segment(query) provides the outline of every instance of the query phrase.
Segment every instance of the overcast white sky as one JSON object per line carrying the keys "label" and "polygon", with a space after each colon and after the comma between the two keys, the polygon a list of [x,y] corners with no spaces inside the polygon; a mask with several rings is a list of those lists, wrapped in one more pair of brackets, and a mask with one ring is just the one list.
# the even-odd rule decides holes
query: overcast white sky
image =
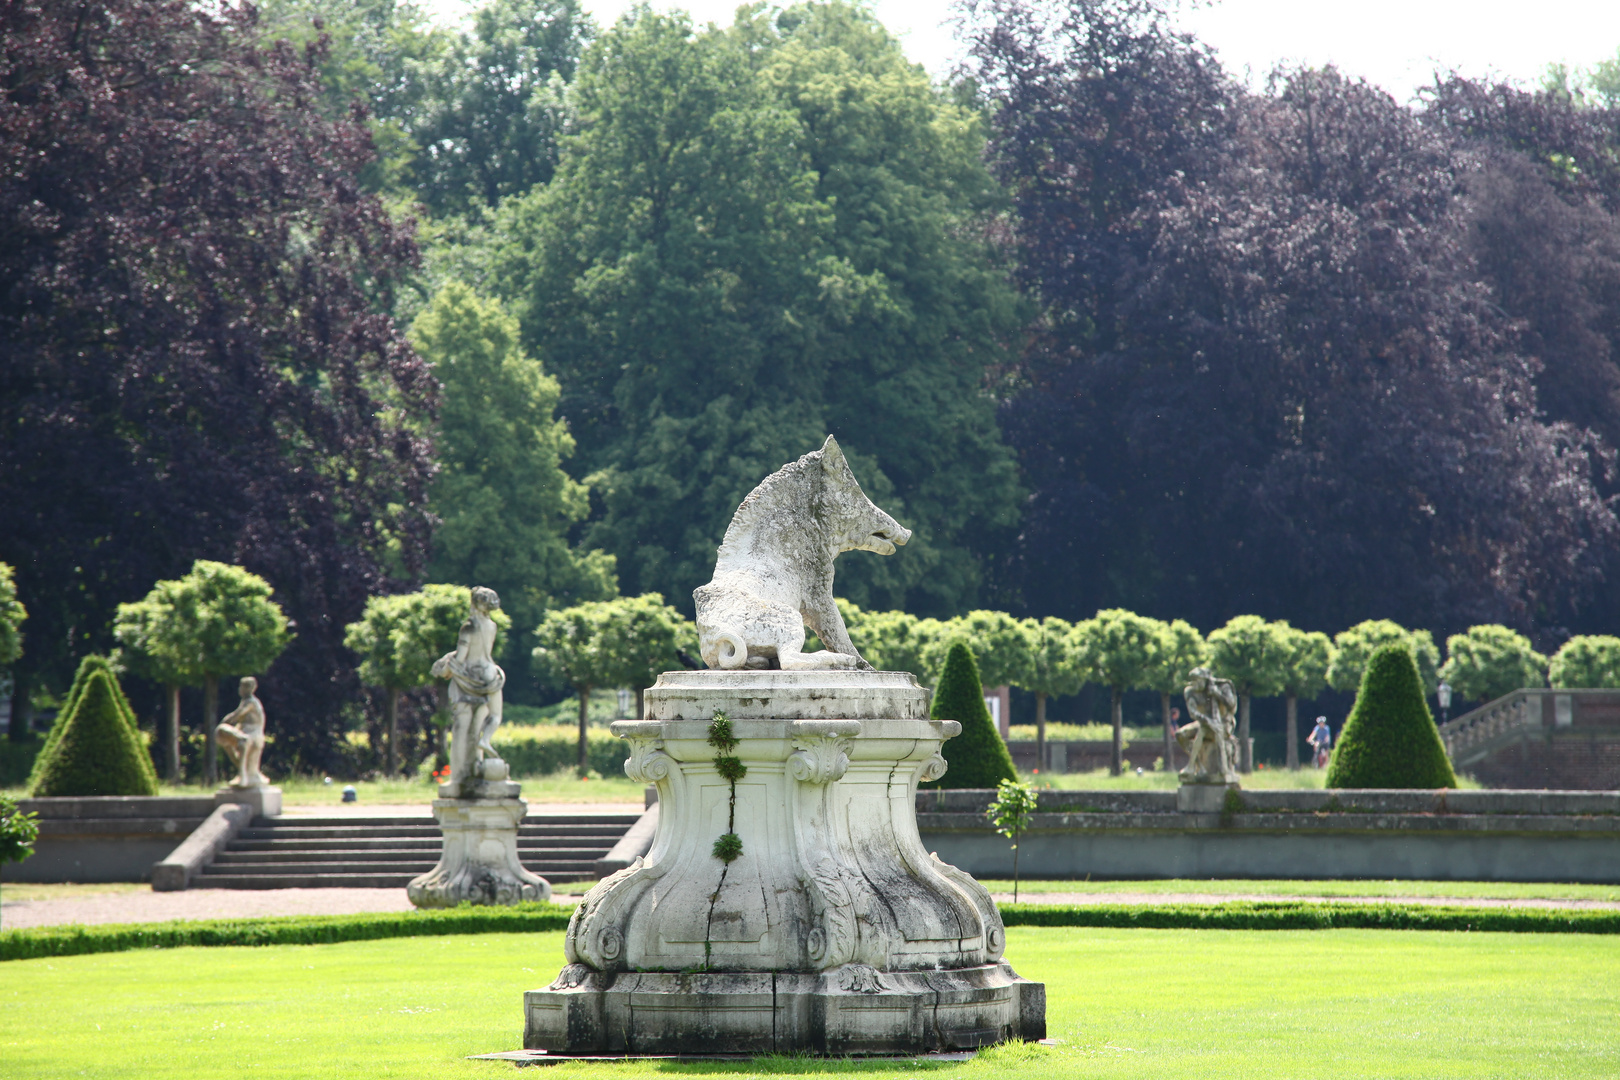
{"label": "overcast white sky", "polygon": [[[1182,15],[1181,24],[1216,49],[1230,72],[1261,77],[1277,62],[1334,63],[1348,73],[1367,77],[1404,101],[1439,67],[1454,67],[1469,75],[1493,74],[1524,82],[1534,81],[1548,61],[1562,61],[1581,66],[1615,56],[1620,47],[1620,0],[1356,0],[1222,0]],[[877,17],[902,40],[909,55],[937,75],[948,71],[957,53],[946,22],[949,0],[873,0]],[[689,0],[685,3],[654,2],[656,7],[683,7],[699,22],[730,23],[737,0]],[[630,6],[632,0],[585,0],[585,6],[604,25]],[[430,6],[448,16],[463,9],[469,0],[427,0]]]}

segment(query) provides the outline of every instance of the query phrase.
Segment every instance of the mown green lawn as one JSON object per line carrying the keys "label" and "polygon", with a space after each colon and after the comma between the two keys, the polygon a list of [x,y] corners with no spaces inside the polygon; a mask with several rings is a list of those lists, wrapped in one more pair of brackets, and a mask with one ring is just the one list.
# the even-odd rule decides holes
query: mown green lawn
{"label": "mown green lawn", "polygon": [[[962,1066],[774,1060],[739,1063],[562,1065],[543,1072],[555,1080],[667,1075],[795,1076],[866,1071],[882,1077],[1188,1077],[1612,1077],[1620,1072],[1620,938],[1582,935],[1354,931],[1288,932],[1011,929],[1008,957],[1024,975],[1048,982],[1050,1032],[1062,1045],[997,1048]],[[33,1077],[507,1077],[511,1065],[464,1061],[467,1054],[517,1048],[521,1040],[521,992],[550,982],[562,962],[560,933],[387,940],[339,945],[149,951],[0,964],[0,1073],[11,1080]]]}

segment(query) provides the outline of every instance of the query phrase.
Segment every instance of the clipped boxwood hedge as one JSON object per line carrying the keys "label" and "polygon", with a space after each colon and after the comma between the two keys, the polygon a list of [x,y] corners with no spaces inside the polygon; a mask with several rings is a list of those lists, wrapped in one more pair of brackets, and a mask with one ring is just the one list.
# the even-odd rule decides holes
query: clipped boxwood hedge
{"label": "clipped boxwood hedge", "polygon": [[[566,930],[573,909],[550,903],[527,903],[511,907],[463,906],[452,909],[336,916],[306,916],[85,926],[79,924],[0,932],[0,961],[191,946],[247,946],[336,943],[406,937],[493,933],[529,933]],[[1442,907],[1418,904],[1336,904],[1244,901],[1205,905],[1003,905],[1000,910],[1006,926],[1182,929],[1271,930],[1379,929],[1484,932],[1620,934],[1620,911],[1529,908]]]}
{"label": "clipped boxwood hedge", "polygon": [[963,726],[960,735],[946,741],[941,751],[947,763],[947,771],[939,781],[921,786],[945,788],[994,788],[1003,780],[1016,780],[1017,776],[1009,752],[989,714],[975,658],[966,643],[958,642],[951,646],[933,699],[930,716],[934,720],[955,720]]}
{"label": "clipped boxwood hedge", "polygon": [[1330,788],[1417,789],[1455,788],[1458,782],[1430,712],[1411,652],[1404,645],[1387,645],[1375,650],[1368,662],[1355,703],[1332,755],[1325,785]]}
{"label": "clipped boxwood hedge", "polygon": [[[516,778],[548,776],[564,769],[572,770],[577,767],[577,727],[557,725],[527,726],[503,726],[496,731],[493,744]],[[592,728],[588,730],[587,749],[589,767],[605,778],[624,778],[623,765],[628,755],[628,744],[605,729]]]}

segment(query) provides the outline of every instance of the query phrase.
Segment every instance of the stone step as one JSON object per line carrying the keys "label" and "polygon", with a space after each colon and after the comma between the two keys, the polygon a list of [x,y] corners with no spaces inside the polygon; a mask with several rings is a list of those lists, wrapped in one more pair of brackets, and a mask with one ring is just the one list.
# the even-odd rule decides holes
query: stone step
{"label": "stone step", "polygon": [[[294,816],[282,815],[269,818],[257,818],[252,825],[256,828],[306,827],[337,828],[362,827],[418,827],[437,828],[436,820],[427,815],[406,817]],[[599,814],[535,814],[527,816],[520,824],[522,828],[555,826],[604,825],[627,827],[641,816],[633,813],[603,813]]]}
{"label": "stone step", "polygon": [[[439,851],[443,839],[435,835],[432,839],[382,837],[358,839],[329,839],[313,838],[290,840],[276,838],[233,841],[229,850],[258,851],[286,851],[290,852],[316,850],[363,852],[373,850],[414,850]],[[578,836],[567,835],[529,836],[519,834],[517,841],[519,848],[546,847],[573,849],[609,849],[618,839],[621,834]]]}
{"label": "stone step", "polygon": [[[253,825],[243,829],[239,835],[240,840],[303,839],[383,839],[402,838],[438,839],[441,834],[436,823],[425,826],[365,827],[351,828]],[[632,824],[604,824],[596,823],[555,826],[519,826],[519,837],[582,836],[617,838]]]}
{"label": "stone step", "polygon": [[[335,867],[330,864],[296,862],[256,865],[211,866],[194,878],[194,882],[206,882],[221,878],[281,876],[316,876],[340,878],[358,874],[400,874],[413,877],[431,870],[437,864],[437,860],[401,861],[373,861],[367,860],[348,863]],[[593,862],[588,860],[526,860],[522,863],[533,872],[549,877],[552,873],[583,874],[593,871]]]}
{"label": "stone step", "polygon": [[[239,874],[201,875],[193,879],[193,888],[260,889],[345,887],[352,888],[394,888],[403,889],[416,874],[384,873],[339,874],[335,873],[243,875]],[[564,883],[588,881],[595,877],[592,872],[544,872],[540,868],[530,867],[533,872],[541,874],[554,885]]]}
{"label": "stone step", "polygon": [[[439,850],[437,845],[430,848],[395,849],[391,848],[369,849],[360,852],[317,849],[290,851],[280,850],[270,851],[226,849],[217,856],[214,865],[269,865],[291,863],[339,863],[393,861],[437,861]],[[610,850],[600,845],[570,847],[527,845],[519,843],[518,850],[523,861],[557,859],[574,862],[593,861],[604,856]]]}

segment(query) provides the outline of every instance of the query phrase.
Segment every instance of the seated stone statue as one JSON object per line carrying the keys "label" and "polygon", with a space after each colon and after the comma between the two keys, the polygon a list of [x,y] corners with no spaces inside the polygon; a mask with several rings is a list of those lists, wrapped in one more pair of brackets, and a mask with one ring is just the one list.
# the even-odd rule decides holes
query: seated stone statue
{"label": "seated stone statue", "polygon": [[500,761],[490,741],[501,720],[505,674],[492,658],[497,628],[489,613],[501,607],[498,595],[491,589],[478,587],[471,589],[469,616],[459,629],[457,647],[434,663],[431,674],[436,678],[449,680],[448,694],[452,717],[451,776],[443,790],[449,797],[464,797],[470,789],[464,785],[483,779],[488,771],[481,768],[484,758]]}
{"label": "seated stone statue", "polygon": [[1183,781],[1188,783],[1237,784],[1237,748],[1235,732],[1236,695],[1231,681],[1216,678],[1209,669],[1200,667],[1190,671],[1189,683],[1184,690],[1184,698],[1194,721],[1177,729],[1176,741],[1189,756],[1189,763],[1179,772]]}
{"label": "seated stone statue", "polygon": [[270,782],[259,769],[265,741],[265,713],[261,702],[256,696],[257,681],[252,677],[243,677],[239,684],[240,703],[216,728],[214,734],[215,739],[240,771],[232,786],[243,788],[264,786]]}

